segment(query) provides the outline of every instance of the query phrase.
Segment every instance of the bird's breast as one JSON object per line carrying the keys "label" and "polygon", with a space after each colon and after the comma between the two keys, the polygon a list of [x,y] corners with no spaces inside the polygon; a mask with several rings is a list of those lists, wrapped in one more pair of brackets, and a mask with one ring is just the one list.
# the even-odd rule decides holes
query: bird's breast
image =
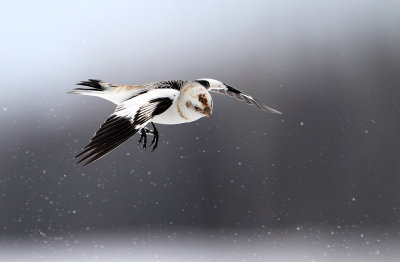
{"label": "bird's breast", "polygon": [[185,113],[184,114],[184,110],[176,101],[171,105],[172,106],[163,113],[154,117],[152,121],[152,122],[160,124],[169,124],[169,125],[185,123],[194,121],[200,118],[196,117],[196,118],[191,117],[187,117]]}

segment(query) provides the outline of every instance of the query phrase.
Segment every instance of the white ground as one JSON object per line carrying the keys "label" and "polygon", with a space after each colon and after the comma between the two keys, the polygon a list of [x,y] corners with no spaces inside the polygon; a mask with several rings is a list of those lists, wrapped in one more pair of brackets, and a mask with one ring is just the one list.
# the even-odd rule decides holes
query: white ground
{"label": "white ground", "polygon": [[162,232],[140,233],[133,231],[110,233],[61,236],[55,236],[49,237],[44,234],[27,238],[2,238],[0,245],[0,261],[144,261],[285,261],[399,261],[400,255],[400,241],[392,239],[390,233],[346,233],[296,228],[293,232],[273,232],[268,230],[239,232],[231,231],[196,231],[186,230]]}

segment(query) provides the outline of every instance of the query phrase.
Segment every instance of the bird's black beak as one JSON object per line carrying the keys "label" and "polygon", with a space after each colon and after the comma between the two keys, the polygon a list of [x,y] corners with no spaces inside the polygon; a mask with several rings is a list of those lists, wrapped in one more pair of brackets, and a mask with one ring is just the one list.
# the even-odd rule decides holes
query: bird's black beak
{"label": "bird's black beak", "polygon": [[203,114],[208,117],[211,118],[212,116],[212,112],[211,108],[208,107],[204,109]]}

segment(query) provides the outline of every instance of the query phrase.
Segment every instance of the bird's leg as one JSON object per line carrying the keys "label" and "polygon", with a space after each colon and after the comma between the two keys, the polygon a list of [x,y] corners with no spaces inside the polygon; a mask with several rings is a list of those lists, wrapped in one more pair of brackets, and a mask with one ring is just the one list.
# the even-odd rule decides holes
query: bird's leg
{"label": "bird's leg", "polygon": [[141,136],[138,143],[139,143],[139,146],[142,142],[143,140],[143,149],[146,150],[147,142],[147,133],[146,129],[148,128],[142,128],[141,131]]}
{"label": "bird's leg", "polygon": [[159,135],[158,131],[155,125],[151,122],[152,125],[154,130],[150,130],[149,128],[145,127],[141,129],[141,137],[139,141],[139,144],[143,142],[142,141],[144,142],[143,148],[146,149],[147,139],[147,134],[149,134],[153,135],[153,138],[150,145],[151,146],[154,144],[153,148],[151,152],[152,152],[156,149],[158,145]]}
{"label": "bird's leg", "polygon": [[152,121],[151,123],[152,125],[154,130],[152,131],[153,137],[153,139],[150,145],[150,146],[154,144],[153,148],[151,152],[152,152],[157,148],[159,137],[158,131],[156,127]]}

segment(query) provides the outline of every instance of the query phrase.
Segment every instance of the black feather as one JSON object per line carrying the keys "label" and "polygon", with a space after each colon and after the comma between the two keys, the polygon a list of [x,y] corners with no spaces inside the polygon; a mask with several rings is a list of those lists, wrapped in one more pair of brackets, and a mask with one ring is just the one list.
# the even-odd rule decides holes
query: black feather
{"label": "black feather", "polygon": [[163,81],[159,82],[159,86],[155,88],[169,88],[174,89],[180,91],[182,88],[188,81],[182,80],[172,80],[170,81]]}
{"label": "black feather", "polygon": [[173,101],[172,99],[168,98],[157,98],[149,101],[149,103],[157,103],[156,107],[152,114],[153,117],[160,114],[164,112],[172,105]]}
{"label": "black feather", "polygon": [[241,91],[237,89],[225,84],[226,88],[227,86],[228,91],[232,92],[233,93],[238,94],[243,93]]}
{"label": "black feather", "polygon": [[135,126],[143,125],[145,123],[151,119],[155,116],[160,114],[164,112],[172,105],[173,101],[171,98],[165,97],[161,97],[163,98],[158,98],[150,100],[147,104],[143,105],[137,112],[135,116],[134,121]]}
{"label": "black feather", "polygon": [[88,81],[82,81],[76,84],[79,85],[84,86],[91,87],[91,89],[87,88],[77,88],[74,90],[87,90],[98,91],[102,91],[106,89],[99,84],[103,81],[94,79],[88,79]]}
{"label": "black feather", "polygon": [[95,161],[117,147],[122,143],[135,134],[138,130],[134,128],[132,121],[128,118],[112,115],[105,121],[90,142],[81,153],[76,156],[75,158],[83,156],[78,162],[78,164],[86,160],[83,166],[85,166]]}
{"label": "black feather", "polygon": [[206,88],[209,88],[210,86],[210,85],[209,81],[205,80],[194,80],[199,83]]}

